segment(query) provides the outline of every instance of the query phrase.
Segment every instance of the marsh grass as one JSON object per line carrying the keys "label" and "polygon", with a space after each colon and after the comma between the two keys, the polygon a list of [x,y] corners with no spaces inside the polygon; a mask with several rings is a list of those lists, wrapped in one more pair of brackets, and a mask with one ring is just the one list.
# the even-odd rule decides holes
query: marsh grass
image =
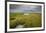
{"label": "marsh grass", "polygon": [[10,19],[10,23],[9,21],[10,25],[10,28],[16,28],[17,25],[24,25],[23,29],[24,28],[28,28],[35,27],[41,27],[42,23],[41,25],[41,14],[39,13],[29,13],[29,15],[24,15],[24,13],[10,13],[10,17],[9,15]]}

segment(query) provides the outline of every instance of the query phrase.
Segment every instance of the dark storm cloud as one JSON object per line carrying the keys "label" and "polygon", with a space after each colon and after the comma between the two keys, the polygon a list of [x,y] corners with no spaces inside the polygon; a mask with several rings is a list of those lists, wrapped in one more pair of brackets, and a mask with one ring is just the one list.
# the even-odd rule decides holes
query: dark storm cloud
{"label": "dark storm cloud", "polygon": [[11,4],[10,7],[10,12],[41,12],[41,6],[33,5],[21,5]]}

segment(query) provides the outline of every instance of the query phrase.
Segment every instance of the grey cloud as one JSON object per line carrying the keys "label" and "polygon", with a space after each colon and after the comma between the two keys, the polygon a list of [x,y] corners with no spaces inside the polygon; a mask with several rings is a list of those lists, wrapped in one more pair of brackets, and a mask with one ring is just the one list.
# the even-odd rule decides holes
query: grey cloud
{"label": "grey cloud", "polygon": [[41,12],[41,6],[31,5],[12,5],[14,4],[10,5],[10,12]]}

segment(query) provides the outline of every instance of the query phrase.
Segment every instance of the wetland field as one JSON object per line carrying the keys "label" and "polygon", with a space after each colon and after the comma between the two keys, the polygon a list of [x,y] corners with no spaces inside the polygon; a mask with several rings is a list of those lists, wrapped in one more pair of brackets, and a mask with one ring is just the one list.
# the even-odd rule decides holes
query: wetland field
{"label": "wetland field", "polygon": [[9,19],[10,17],[9,21],[10,20],[9,24],[10,22],[10,28],[17,28],[17,26],[22,25],[19,27],[26,28],[32,28],[37,27],[41,27],[42,23],[41,25],[41,13],[10,13]]}

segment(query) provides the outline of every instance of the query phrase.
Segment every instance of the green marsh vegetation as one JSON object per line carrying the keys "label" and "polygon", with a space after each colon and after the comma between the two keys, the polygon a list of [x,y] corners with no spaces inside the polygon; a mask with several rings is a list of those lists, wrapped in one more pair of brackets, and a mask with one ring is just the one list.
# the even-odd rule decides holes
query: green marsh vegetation
{"label": "green marsh vegetation", "polygon": [[29,13],[29,15],[24,15],[24,13],[10,13],[10,17],[9,15],[10,19],[8,20],[10,20],[9,24],[10,22],[10,28],[16,28],[17,25],[24,25],[23,29],[24,28],[28,28],[37,27],[41,27],[42,24],[40,23],[42,22],[41,19],[41,13]]}

